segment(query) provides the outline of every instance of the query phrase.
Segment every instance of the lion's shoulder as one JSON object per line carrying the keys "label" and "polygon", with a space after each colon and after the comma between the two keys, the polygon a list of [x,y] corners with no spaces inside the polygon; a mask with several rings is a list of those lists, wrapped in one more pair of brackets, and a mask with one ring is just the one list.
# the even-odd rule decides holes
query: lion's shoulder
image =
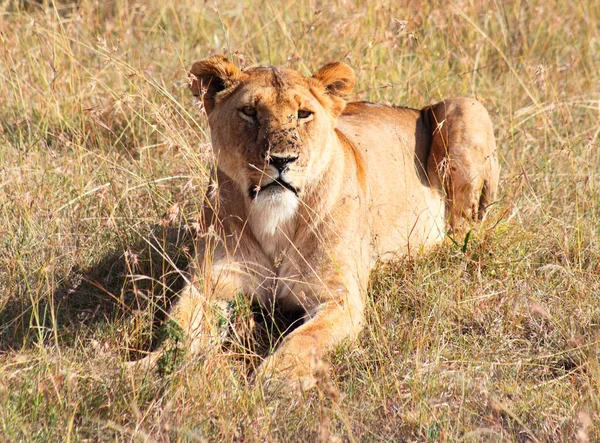
{"label": "lion's shoulder", "polygon": [[340,120],[354,121],[357,125],[368,127],[373,123],[378,122],[382,124],[396,124],[406,122],[413,122],[421,116],[421,111],[413,108],[401,106],[396,106],[365,101],[349,102],[340,116]]}

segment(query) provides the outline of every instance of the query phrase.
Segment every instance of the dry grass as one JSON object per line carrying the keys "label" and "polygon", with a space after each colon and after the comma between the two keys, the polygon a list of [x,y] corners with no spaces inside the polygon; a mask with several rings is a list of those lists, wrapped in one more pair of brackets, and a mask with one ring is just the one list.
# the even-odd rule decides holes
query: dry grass
{"label": "dry grass", "polygon": [[[600,167],[600,3],[580,1],[472,1],[442,2],[276,1],[140,2],[123,0],[66,2],[0,1],[0,5],[0,375],[0,440],[278,441],[600,441],[600,351]],[[373,278],[367,326],[358,343],[344,343],[331,357],[331,375],[302,399],[266,394],[247,381],[247,364],[233,348],[159,373],[132,378],[123,368],[131,349],[148,347],[152,318],[160,319],[171,295],[180,287],[189,251],[189,223],[201,201],[209,158],[206,122],[195,112],[185,71],[193,61],[222,50],[240,65],[259,63],[285,64],[308,74],[329,60],[344,60],[355,68],[358,80],[356,98],[418,107],[451,95],[472,95],[482,100],[493,116],[502,164],[501,196],[485,223],[474,231],[468,245],[447,244],[432,253],[378,270]],[[171,263],[158,259],[165,248]]]}

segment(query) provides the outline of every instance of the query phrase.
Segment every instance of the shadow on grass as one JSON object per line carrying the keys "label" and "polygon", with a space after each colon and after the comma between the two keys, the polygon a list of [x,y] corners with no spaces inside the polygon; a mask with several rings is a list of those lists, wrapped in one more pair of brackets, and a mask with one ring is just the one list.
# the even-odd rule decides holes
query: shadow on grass
{"label": "shadow on grass", "polygon": [[[88,269],[72,269],[55,291],[36,302],[25,296],[9,300],[0,311],[0,354],[39,345],[74,346],[83,340],[98,341],[108,337],[119,349],[123,349],[126,359],[135,360],[155,349],[168,334],[169,325],[166,321],[171,306],[189,278],[188,271],[195,250],[196,236],[187,226],[169,227],[158,226],[127,249],[111,253]],[[249,358],[267,355],[285,335],[301,324],[303,312],[281,312],[276,306],[269,309],[252,305],[238,297],[233,302],[227,337],[224,341],[224,349]]]}
{"label": "shadow on grass", "polygon": [[53,342],[69,345],[85,337],[91,337],[106,325],[120,325],[128,337],[136,337],[124,346],[134,351],[147,351],[155,345],[155,330],[164,320],[172,302],[185,283],[194,245],[194,234],[184,227],[158,227],[154,228],[149,235],[133,243],[127,250],[113,252],[88,269],[73,268],[58,287],[48,296],[36,301],[24,296],[10,300],[0,312],[0,353]]}

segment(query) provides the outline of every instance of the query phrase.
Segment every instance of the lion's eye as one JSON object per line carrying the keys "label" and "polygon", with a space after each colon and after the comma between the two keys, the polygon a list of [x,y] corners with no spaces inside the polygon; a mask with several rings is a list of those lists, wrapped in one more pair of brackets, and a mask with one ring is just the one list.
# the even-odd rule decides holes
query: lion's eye
{"label": "lion's eye", "polygon": [[244,106],[241,110],[242,113],[246,116],[253,118],[256,116],[256,112],[257,113],[255,108],[251,106]]}
{"label": "lion's eye", "polygon": [[311,111],[307,110],[299,110],[297,116],[298,114],[298,119],[306,119],[312,116],[313,113]]}

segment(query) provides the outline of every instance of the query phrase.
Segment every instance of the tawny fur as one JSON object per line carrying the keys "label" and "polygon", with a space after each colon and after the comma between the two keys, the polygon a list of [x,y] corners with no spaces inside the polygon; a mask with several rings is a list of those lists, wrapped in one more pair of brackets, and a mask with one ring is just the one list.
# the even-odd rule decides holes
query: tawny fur
{"label": "tawny fur", "polygon": [[[344,101],[354,86],[354,72],[343,63],[330,63],[309,79],[287,68],[262,67],[239,70],[220,54],[193,64],[193,91],[203,102],[208,115],[215,160],[213,184],[216,190],[204,213],[205,233],[202,237],[194,276],[171,314],[186,331],[191,352],[198,352],[214,329],[206,326],[211,306],[221,304],[242,293],[256,302],[305,312],[304,323],[285,338],[274,354],[266,358],[258,372],[261,377],[276,377],[307,389],[313,385],[316,364],[338,341],[356,336],[362,327],[369,272],[378,260],[388,260],[442,241],[447,229],[458,231],[483,214],[496,195],[499,170],[491,121],[484,107],[473,99],[453,98],[420,110]],[[293,159],[281,174],[273,165],[273,158]],[[270,185],[274,181],[285,182],[286,186]]]}

